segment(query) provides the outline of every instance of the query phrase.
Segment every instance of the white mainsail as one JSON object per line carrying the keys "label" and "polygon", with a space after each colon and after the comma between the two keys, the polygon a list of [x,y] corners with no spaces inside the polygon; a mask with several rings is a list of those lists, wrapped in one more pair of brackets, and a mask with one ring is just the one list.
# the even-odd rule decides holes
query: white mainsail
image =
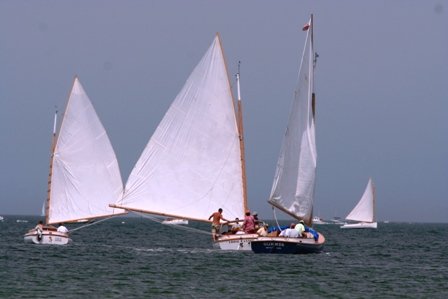
{"label": "white mainsail", "polygon": [[49,199],[47,203],[48,208],[47,224],[51,224],[63,222],[72,222],[82,219],[100,218],[122,213],[123,210],[110,208],[109,203],[122,197],[123,185],[116,157],[106,132],[97,115],[89,99],[77,77],[74,81],[65,112],[57,138],[52,159],[52,168]]}
{"label": "white mainsail", "polygon": [[351,212],[347,215],[346,220],[358,221],[363,222],[375,222],[375,188],[372,179],[369,179],[368,183],[363,195],[357,204]]}
{"label": "white mainsail", "polygon": [[166,113],[147,145],[131,173],[125,187],[124,197],[113,206],[130,210],[179,218],[206,221],[212,212],[223,207],[225,218],[243,217],[245,208],[243,192],[242,167],[238,128],[235,112],[234,102],[220,39],[217,34],[212,44],[192,73]]}
{"label": "white mainsail", "polygon": [[298,79],[287,127],[279,157],[270,198],[268,201],[270,204],[297,219],[303,219],[306,223],[311,223],[312,216],[315,182],[317,157],[315,137],[315,128],[313,107],[314,79],[314,57],[313,38],[312,34],[313,28],[312,20],[311,20],[301,61]]}

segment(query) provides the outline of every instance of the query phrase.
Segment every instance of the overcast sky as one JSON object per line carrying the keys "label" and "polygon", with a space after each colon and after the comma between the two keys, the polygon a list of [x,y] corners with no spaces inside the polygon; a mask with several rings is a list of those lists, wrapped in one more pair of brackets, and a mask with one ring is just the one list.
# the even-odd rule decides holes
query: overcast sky
{"label": "overcast sky", "polygon": [[313,12],[315,24],[315,48],[319,55],[316,72],[318,165],[315,207],[315,213],[324,218],[345,217],[361,197],[370,176],[377,186],[377,215],[379,220],[448,222],[448,1],[262,1],[258,0],[236,1],[146,1],[88,0],[82,1],[0,0],[0,214],[38,215],[46,195],[49,155],[54,108],[64,109],[74,75],[78,75],[110,137],[125,181],[157,125],[189,75],[212,41],[216,32],[220,32],[230,73],[235,74],[240,59],[246,145],[249,206],[264,218],[274,218],[267,202],[294,89],[305,35],[300,29]]}

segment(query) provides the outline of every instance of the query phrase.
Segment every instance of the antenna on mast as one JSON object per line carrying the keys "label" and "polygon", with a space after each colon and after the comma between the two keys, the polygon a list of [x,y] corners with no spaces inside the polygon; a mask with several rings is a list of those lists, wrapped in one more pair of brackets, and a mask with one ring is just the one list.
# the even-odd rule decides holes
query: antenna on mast
{"label": "antenna on mast", "polygon": [[238,101],[241,101],[240,84],[239,79],[240,81],[240,67],[241,61],[238,61],[238,71],[236,75],[237,87],[237,97]]}
{"label": "antenna on mast", "polygon": [[57,119],[58,112],[58,108],[55,104],[55,109],[54,122],[53,131],[53,135],[56,135]]}

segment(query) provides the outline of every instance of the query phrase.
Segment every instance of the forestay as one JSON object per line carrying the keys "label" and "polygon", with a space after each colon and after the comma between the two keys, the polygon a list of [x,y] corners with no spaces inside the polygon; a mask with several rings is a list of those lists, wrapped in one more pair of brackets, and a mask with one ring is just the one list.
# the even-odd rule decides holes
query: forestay
{"label": "forestay", "polygon": [[315,128],[313,110],[314,59],[314,51],[312,41],[312,25],[309,31],[308,30],[300,67],[298,81],[295,91],[287,128],[283,141],[281,150],[278,161],[269,203],[283,211],[298,219],[302,219],[311,224],[315,184],[316,164],[317,155],[316,153],[315,134]]}
{"label": "forestay", "polygon": [[147,145],[131,173],[126,185],[123,199],[117,202],[117,206],[136,211],[196,220],[207,220],[211,213],[223,207],[225,217],[230,219],[244,215],[241,151],[233,98],[219,36],[216,36],[212,44],[192,73],[166,113]]}
{"label": "forestay", "polygon": [[57,139],[53,156],[52,173],[49,199],[48,224],[75,221],[82,219],[104,217],[125,212],[123,210],[110,208],[109,203],[117,200],[122,196],[123,185],[117,159],[105,130],[79,80],[75,78]]}

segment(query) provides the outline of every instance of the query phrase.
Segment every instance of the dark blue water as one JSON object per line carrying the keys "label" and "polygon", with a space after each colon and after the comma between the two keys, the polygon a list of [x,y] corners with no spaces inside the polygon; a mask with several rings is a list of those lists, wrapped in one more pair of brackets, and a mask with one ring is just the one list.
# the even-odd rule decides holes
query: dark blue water
{"label": "dark blue water", "polygon": [[[309,298],[448,298],[448,224],[379,224],[378,230],[342,230],[336,225],[321,225],[316,228],[325,235],[327,242],[323,253],[306,255],[256,255],[250,252],[226,252],[211,248],[211,236],[189,232],[152,222],[144,218],[116,218],[74,232],[72,238],[74,242],[67,246],[48,246],[25,244],[22,235],[38,221],[38,217],[6,216],[5,222],[0,222],[0,298],[9,298]],[[193,224],[189,226],[208,230],[209,226],[205,224]],[[29,223],[17,223],[16,219],[27,219]]]}

